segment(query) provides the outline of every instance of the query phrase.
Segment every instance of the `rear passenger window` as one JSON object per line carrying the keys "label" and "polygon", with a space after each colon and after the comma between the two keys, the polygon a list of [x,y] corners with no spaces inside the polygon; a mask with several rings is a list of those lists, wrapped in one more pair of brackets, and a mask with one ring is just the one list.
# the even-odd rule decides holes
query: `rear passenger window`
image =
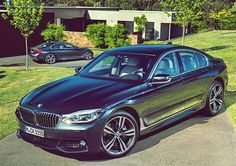
{"label": "rear passenger window", "polygon": [[183,63],[183,68],[184,72],[186,72],[194,70],[194,69],[198,68],[198,64],[196,63],[198,62],[195,56],[195,53],[194,52],[180,51],[179,54],[181,59],[182,65]]}
{"label": "rear passenger window", "polygon": [[208,60],[205,56],[201,54],[196,52],[195,54],[198,60],[199,66],[200,67],[204,67],[208,65]]}
{"label": "rear passenger window", "polygon": [[64,45],[62,44],[55,44],[50,47],[53,49],[64,49]]}

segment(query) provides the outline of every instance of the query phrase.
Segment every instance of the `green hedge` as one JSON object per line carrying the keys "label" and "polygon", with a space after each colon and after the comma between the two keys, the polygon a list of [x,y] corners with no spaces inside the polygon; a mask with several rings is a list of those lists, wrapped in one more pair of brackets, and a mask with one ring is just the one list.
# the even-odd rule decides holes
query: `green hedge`
{"label": "green hedge", "polygon": [[62,42],[66,41],[66,37],[64,33],[65,27],[62,25],[52,24],[48,24],[46,29],[43,31],[42,31],[41,35],[46,42],[56,41],[58,42]]}
{"label": "green hedge", "polygon": [[127,32],[125,28],[122,24],[119,24],[114,26],[110,26],[103,24],[90,24],[86,29],[86,35],[88,39],[94,43],[96,47],[101,48],[111,48],[128,45],[130,44],[130,42],[127,35]]}

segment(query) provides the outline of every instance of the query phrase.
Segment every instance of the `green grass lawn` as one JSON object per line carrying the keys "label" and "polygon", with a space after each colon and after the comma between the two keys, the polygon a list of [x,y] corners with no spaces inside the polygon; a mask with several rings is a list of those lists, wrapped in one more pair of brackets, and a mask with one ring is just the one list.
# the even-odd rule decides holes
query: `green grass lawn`
{"label": "green grass lawn", "polygon": [[17,124],[16,119],[14,114],[15,110],[18,105],[20,99],[29,92],[39,86],[54,80],[67,76],[71,75],[74,73],[73,69],[50,67],[39,68],[35,68],[31,67],[29,71],[24,71],[25,67],[0,67],[0,139],[1,139],[17,130]]}
{"label": "green grass lawn", "polygon": [[[226,103],[227,111],[229,115],[233,122],[235,129],[236,127],[236,30],[234,31],[214,31],[197,34],[191,35],[186,37],[186,41],[185,45],[197,48],[202,50],[206,52],[215,57],[223,58],[228,67],[229,83],[227,88],[226,99]],[[182,38],[178,38],[178,39],[172,41],[174,45],[175,44],[179,44],[179,46],[182,42]],[[155,41],[147,41],[149,42],[145,42],[145,44],[156,44],[159,42]]]}
{"label": "green grass lawn", "polygon": [[[30,71],[25,71],[23,67],[0,67],[0,139],[1,139],[17,130],[17,125],[14,113],[20,99],[26,94],[37,87],[44,84],[57,79],[67,76],[71,75],[74,73],[73,69],[59,68],[55,67],[41,68],[30,68]],[[216,57],[223,58],[227,65],[228,65],[229,81],[228,89],[226,95],[226,102],[227,110],[236,128],[236,31],[223,31],[223,34],[219,31],[215,31],[213,32],[208,32],[194,35],[186,37],[186,45],[195,47],[203,50]],[[174,44],[181,44],[181,38],[173,41]]]}

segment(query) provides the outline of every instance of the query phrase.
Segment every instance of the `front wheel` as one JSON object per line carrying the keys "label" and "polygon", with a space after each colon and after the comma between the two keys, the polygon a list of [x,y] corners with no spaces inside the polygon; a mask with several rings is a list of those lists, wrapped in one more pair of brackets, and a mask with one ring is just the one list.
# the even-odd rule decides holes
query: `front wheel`
{"label": "front wheel", "polygon": [[89,51],[88,51],[84,53],[83,56],[85,60],[91,60],[93,57],[93,53]]}
{"label": "front wheel", "polygon": [[223,86],[220,82],[216,81],[214,81],[211,86],[209,90],[206,104],[205,109],[205,113],[210,116],[214,116],[218,114],[221,110],[223,108],[224,102],[224,90]]}
{"label": "front wheel", "polygon": [[133,116],[126,112],[122,111],[118,111],[108,120],[104,128],[103,133],[101,139],[102,145],[102,149],[105,155],[113,158],[114,157],[121,157],[125,155],[131,151],[135,145],[138,139],[139,132],[138,131],[138,125],[136,121]]}

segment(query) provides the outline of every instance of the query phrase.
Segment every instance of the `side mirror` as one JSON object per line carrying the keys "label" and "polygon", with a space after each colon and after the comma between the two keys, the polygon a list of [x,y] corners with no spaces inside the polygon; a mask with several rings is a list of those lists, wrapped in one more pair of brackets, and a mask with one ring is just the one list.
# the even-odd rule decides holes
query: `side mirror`
{"label": "side mirror", "polygon": [[153,84],[163,84],[171,82],[171,76],[167,74],[158,74],[154,76],[151,82]]}
{"label": "side mirror", "polygon": [[81,71],[82,67],[79,66],[74,69],[75,70],[75,74],[77,74]]}

